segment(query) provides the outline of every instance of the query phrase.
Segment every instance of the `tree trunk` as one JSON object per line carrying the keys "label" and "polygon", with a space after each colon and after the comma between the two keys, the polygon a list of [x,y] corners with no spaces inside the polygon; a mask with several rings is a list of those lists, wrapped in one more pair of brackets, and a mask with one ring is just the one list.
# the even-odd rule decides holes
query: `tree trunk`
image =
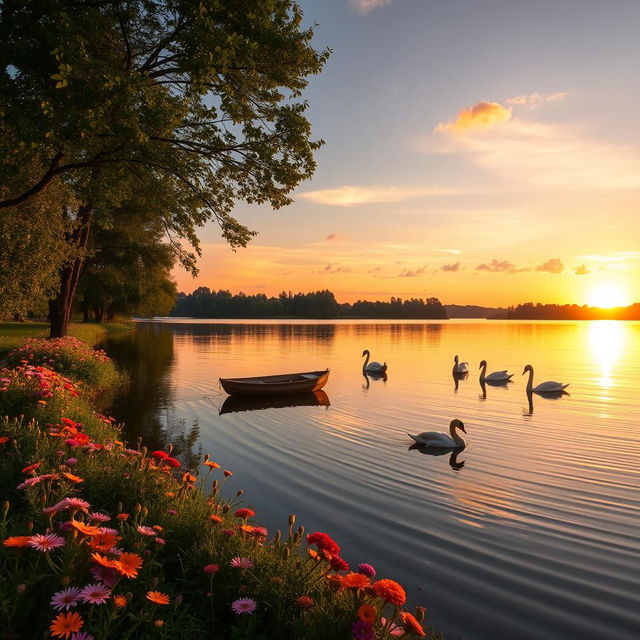
{"label": "tree trunk", "polygon": [[56,297],[49,302],[50,338],[61,337],[66,335],[72,311],[75,293],[84,260],[84,251],[88,245],[90,228],[94,209],[92,204],[80,206],[78,211],[76,227],[69,237],[70,243],[80,250],[78,256],[64,266],[61,273],[61,282],[59,291]]}
{"label": "tree trunk", "polygon": [[89,305],[85,298],[81,304],[81,308],[83,315],[83,323],[87,323],[90,322],[89,307]]}

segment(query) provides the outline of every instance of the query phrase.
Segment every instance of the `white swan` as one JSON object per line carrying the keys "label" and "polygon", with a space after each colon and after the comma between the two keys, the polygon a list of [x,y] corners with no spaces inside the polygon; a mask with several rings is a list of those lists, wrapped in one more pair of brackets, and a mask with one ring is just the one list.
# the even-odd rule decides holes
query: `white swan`
{"label": "white swan", "polygon": [[557,393],[562,392],[565,388],[569,386],[569,383],[565,384],[554,381],[546,381],[533,387],[533,381],[534,371],[532,365],[526,365],[522,375],[524,375],[528,370],[529,376],[526,389],[528,393],[534,392],[537,393]]}
{"label": "white swan", "polygon": [[486,373],[487,364],[486,360],[481,360],[479,368],[483,370],[480,375],[480,382],[509,382],[514,374],[509,374],[507,370],[493,372],[488,375]]}
{"label": "white swan", "polygon": [[443,432],[424,432],[416,435],[408,434],[417,444],[425,445],[430,447],[445,448],[461,448],[465,446],[465,440],[455,432],[457,428],[466,433],[464,425],[460,419],[453,419],[450,424],[450,436]]}
{"label": "white swan", "polygon": [[454,358],[454,362],[453,373],[454,375],[468,373],[469,371],[469,366],[468,362],[459,362],[458,354]]}
{"label": "white swan", "polygon": [[370,354],[369,350],[363,350],[362,356],[366,355],[366,359],[363,365],[363,372],[376,373],[382,373],[386,372],[387,368],[386,362],[382,363],[382,364],[376,361],[369,362]]}

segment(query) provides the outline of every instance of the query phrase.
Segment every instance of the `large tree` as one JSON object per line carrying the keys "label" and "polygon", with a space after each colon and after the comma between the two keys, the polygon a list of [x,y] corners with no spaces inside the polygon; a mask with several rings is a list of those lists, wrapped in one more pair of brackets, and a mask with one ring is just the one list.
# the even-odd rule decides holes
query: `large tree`
{"label": "large tree", "polygon": [[[329,53],[311,47],[312,28],[303,28],[301,10],[294,0],[244,0],[203,2],[195,0],[4,0],[0,4],[0,182],[6,186],[0,209],[21,205],[59,179],[72,190],[79,205],[64,212],[73,229],[67,239],[76,256],[63,267],[59,292],[50,304],[51,335],[65,333],[92,223],[125,200],[139,181],[145,181],[159,202],[172,205],[162,207],[163,224],[176,246],[192,245],[182,253],[183,262],[191,269],[199,252],[196,228],[212,218],[219,222],[223,236],[233,248],[245,245],[254,234],[231,215],[235,202],[268,203],[276,209],[291,202],[289,194],[299,182],[311,176],[314,169],[313,152],[321,142],[312,140],[301,94],[310,74],[319,73]],[[26,178],[22,166],[38,167],[37,175]]]}

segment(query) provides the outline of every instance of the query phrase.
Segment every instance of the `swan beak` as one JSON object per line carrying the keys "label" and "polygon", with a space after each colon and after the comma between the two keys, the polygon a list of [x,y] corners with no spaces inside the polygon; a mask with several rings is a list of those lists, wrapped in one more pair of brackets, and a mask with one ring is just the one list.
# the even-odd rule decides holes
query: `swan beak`
{"label": "swan beak", "polygon": [[526,371],[526,368],[522,373],[522,375],[525,375]]}
{"label": "swan beak", "polygon": [[467,433],[465,428],[463,424],[461,422],[459,426],[460,430],[462,430],[465,434]]}

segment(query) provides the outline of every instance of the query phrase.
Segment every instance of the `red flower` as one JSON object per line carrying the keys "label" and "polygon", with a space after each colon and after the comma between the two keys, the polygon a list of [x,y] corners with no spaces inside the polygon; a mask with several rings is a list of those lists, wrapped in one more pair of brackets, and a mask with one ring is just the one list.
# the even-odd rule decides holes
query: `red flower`
{"label": "red flower", "polygon": [[246,508],[237,509],[234,513],[235,516],[244,520],[249,518],[255,516],[255,512],[253,510]]}
{"label": "red flower", "polygon": [[307,596],[301,596],[296,599],[296,605],[302,609],[308,609],[312,607],[314,603],[314,601],[311,597]]}
{"label": "red flower", "polygon": [[41,466],[42,462],[38,462],[33,464],[32,464],[22,469],[21,473],[26,474],[37,469]]}
{"label": "red flower", "polygon": [[180,468],[181,464],[178,460],[172,457],[166,457],[168,458],[164,459],[164,463],[169,465],[170,466],[176,468]]}
{"label": "red flower", "polygon": [[406,633],[416,635],[423,638],[426,634],[422,627],[416,618],[410,613],[406,612],[402,612],[401,615],[403,625]]}
{"label": "red flower", "polygon": [[153,458],[165,460],[169,458],[169,456],[165,451],[160,450],[156,451],[155,451],[151,454]]}
{"label": "red flower", "polygon": [[215,564],[209,564],[205,566],[204,565],[203,572],[207,574],[216,574],[219,569],[219,565]]}
{"label": "red flower", "polygon": [[336,542],[332,540],[328,534],[320,532],[316,532],[307,536],[307,544],[311,545],[315,544],[319,549],[326,552],[332,556],[339,556],[340,552],[340,548]]}
{"label": "red flower", "polygon": [[349,571],[349,565],[344,559],[339,556],[332,556],[329,561],[331,568],[336,571]]}

